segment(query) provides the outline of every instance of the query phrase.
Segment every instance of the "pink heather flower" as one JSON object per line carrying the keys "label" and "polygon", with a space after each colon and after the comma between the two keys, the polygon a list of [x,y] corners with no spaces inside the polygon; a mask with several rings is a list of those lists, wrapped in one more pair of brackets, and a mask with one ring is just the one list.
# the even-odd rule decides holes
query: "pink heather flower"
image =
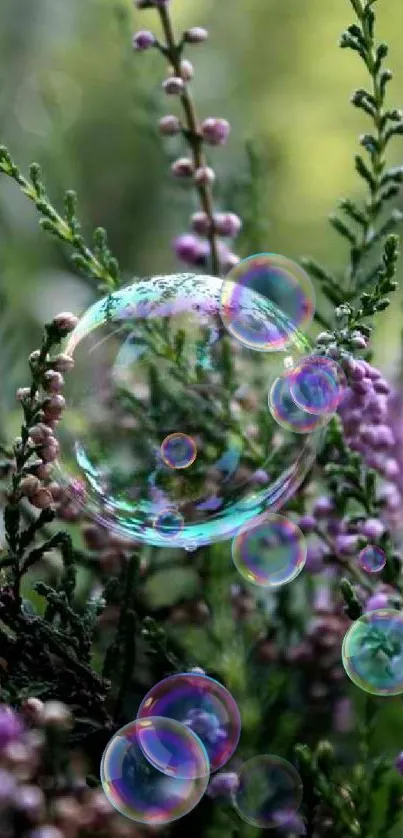
{"label": "pink heather flower", "polygon": [[397,770],[402,776],[403,774],[403,752],[400,752],[400,753],[396,758],[394,763]]}
{"label": "pink heather flower", "polygon": [[61,332],[67,334],[75,329],[79,321],[77,317],[70,312],[62,312],[54,317],[52,324]]}
{"label": "pink heather flower", "polygon": [[8,744],[16,740],[19,740],[23,732],[23,725],[21,720],[17,714],[12,709],[6,705],[0,705],[0,751],[4,749]]}
{"label": "pink heather flower", "polygon": [[203,121],[201,128],[201,132],[204,140],[207,143],[214,146],[221,146],[225,144],[228,138],[231,128],[230,124],[227,120],[219,118],[214,118],[210,117]]}
{"label": "pink heather flower", "polygon": [[183,36],[186,43],[197,45],[206,41],[208,37],[208,32],[206,29],[199,27],[193,27],[185,31],[184,36]]}
{"label": "pink heather flower", "polygon": [[185,84],[182,78],[175,76],[171,76],[163,82],[163,88],[165,92],[169,95],[180,95],[184,92]]}
{"label": "pink heather flower", "polygon": [[210,227],[210,220],[207,214],[202,211],[198,211],[193,214],[191,218],[191,224],[192,230],[196,233],[200,235],[207,235],[209,231]]}
{"label": "pink heather flower", "polygon": [[369,597],[366,603],[365,608],[365,612],[371,611],[375,611],[384,608],[388,608],[389,601],[387,595],[381,592],[379,592]]}
{"label": "pink heather flower", "polygon": [[216,232],[223,237],[234,238],[239,235],[242,225],[241,219],[236,214],[229,212],[225,212],[221,213],[214,214],[214,224]]}
{"label": "pink heather flower", "polygon": [[189,178],[193,176],[194,172],[194,165],[191,159],[183,157],[179,158],[172,164],[171,169],[172,174],[176,177],[183,178]]}
{"label": "pink heather flower", "polygon": [[166,136],[173,136],[179,134],[181,131],[181,124],[178,118],[174,115],[166,115],[160,119],[159,124],[159,129],[161,133]]}
{"label": "pink heather flower", "polygon": [[185,59],[181,61],[180,68],[181,76],[186,82],[191,81],[194,76],[194,68],[192,64],[189,60]]}
{"label": "pink heather flower", "polygon": [[184,234],[174,239],[174,249],[178,258],[187,264],[201,267],[206,265],[209,255],[210,249],[208,243],[199,239],[195,236],[191,234]]}
{"label": "pink heather flower", "polygon": [[132,43],[135,50],[140,51],[144,51],[151,48],[155,45],[156,41],[155,37],[151,31],[145,30],[141,30],[133,35]]}
{"label": "pink heather flower", "polygon": [[204,186],[210,186],[214,184],[216,177],[214,170],[208,166],[203,166],[196,170],[195,177],[195,181],[197,185]]}

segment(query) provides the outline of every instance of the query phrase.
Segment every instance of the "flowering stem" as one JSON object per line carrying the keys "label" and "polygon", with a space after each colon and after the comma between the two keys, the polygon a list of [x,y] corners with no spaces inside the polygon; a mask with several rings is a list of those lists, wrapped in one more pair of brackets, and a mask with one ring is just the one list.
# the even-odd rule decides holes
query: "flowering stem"
{"label": "flowering stem", "polygon": [[[205,165],[203,150],[203,142],[199,129],[199,125],[194,102],[186,85],[180,97],[186,120],[186,130],[184,134],[192,153],[195,170],[199,169]],[[214,228],[212,190],[208,184],[196,184],[202,208],[208,218],[209,224],[209,229],[207,236],[210,246],[212,274],[218,276],[220,272],[216,235]],[[182,45],[176,43],[172,23],[167,5],[158,6],[158,10],[166,41],[166,45],[162,50],[172,65],[177,77],[181,78],[181,57]]]}

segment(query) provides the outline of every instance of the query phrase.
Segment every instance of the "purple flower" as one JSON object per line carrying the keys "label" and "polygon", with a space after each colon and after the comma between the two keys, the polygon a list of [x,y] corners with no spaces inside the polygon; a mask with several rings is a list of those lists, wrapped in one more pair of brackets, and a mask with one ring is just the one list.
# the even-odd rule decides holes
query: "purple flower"
{"label": "purple flower", "polygon": [[207,263],[209,255],[209,247],[208,242],[203,241],[191,234],[184,234],[174,239],[174,247],[177,257],[185,263],[190,265],[204,267]]}
{"label": "purple flower", "polygon": [[159,122],[159,129],[161,133],[166,136],[173,136],[179,134],[181,131],[181,124],[179,119],[174,115],[169,114],[161,118]]}
{"label": "purple flower", "polygon": [[235,772],[223,772],[217,774],[211,778],[207,791],[207,794],[213,799],[220,797],[228,798],[236,789],[239,783],[238,776]]}
{"label": "purple flower", "polygon": [[333,722],[336,730],[341,733],[346,733],[351,730],[353,723],[353,716],[350,698],[342,698],[336,703],[333,718]]}
{"label": "purple flower", "polygon": [[315,518],[319,519],[326,518],[333,513],[335,509],[333,501],[329,497],[323,496],[317,499],[314,505],[313,510],[313,514]]}
{"label": "purple flower", "polygon": [[379,519],[375,518],[370,518],[360,523],[359,528],[360,532],[370,540],[375,540],[381,537],[385,531],[385,527],[383,523]]}
{"label": "purple flower", "polygon": [[389,601],[387,595],[381,592],[369,596],[365,606],[365,611],[373,611],[381,609],[388,607]]}
{"label": "purple flower", "polygon": [[336,549],[339,554],[343,556],[352,555],[358,550],[359,546],[359,536],[352,534],[341,534],[336,537],[335,544]]}
{"label": "purple flower", "polygon": [[242,226],[242,221],[236,214],[229,212],[225,213],[216,213],[214,216],[214,224],[216,232],[223,237],[234,238],[239,234]]}
{"label": "purple flower", "polygon": [[394,763],[397,770],[402,776],[403,774],[403,752],[400,752],[400,753],[396,758]]}
{"label": "purple flower", "polygon": [[2,750],[11,742],[20,738],[23,732],[23,725],[18,715],[9,707],[5,705],[0,705],[0,750]]}
{"label": "purple flower", "polygon": [[314,516],[310,515],[301,516],[298,522],[298,525],[304,534],[308,534],[314,531],[317,524]]}
{"label": "purple flower", "polygon": [[225,144],[228,138],[230,131],[230,125],[228,121],[224,119],[210,117],[203,121],[201,128],[201,132],[204,140],[207,143],[214,146],[220,146]]}
{"label": "purple flower", "polygon": [[167,95],[181,95],[185,88],[185,84],[182,78],[177,76],[173,76],[166,79],[163,83],[163,89]]}
{"label": "purple flower", "polygon": [[313,544],[309,544],[307,548],[307,554],[305,567],[306,571],[307,571],[313,575],[320,574],[323,570],[323,561],[326,551],[323,545],[319,543],[315,543]]}
{"label": "purple flower", "polygon": [[155,45],[156,41],[155,37],[151,31],[145,30],[141,30],[133,35],[132,43],[135,50],[140,51],[144,51],[149,49]]}
{"label": "purple flower", "polygon": [[187,30],[186,30],[183,37],[186,43],[193,44],[199,44],[207,40],[208,36],[208,32],[206,29],[199,27],[193,27]]}

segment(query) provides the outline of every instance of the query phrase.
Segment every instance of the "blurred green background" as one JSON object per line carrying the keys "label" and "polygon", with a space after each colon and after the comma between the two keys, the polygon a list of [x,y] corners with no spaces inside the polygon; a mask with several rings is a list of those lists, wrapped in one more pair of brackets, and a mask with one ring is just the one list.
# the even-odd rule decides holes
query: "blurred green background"
{"label": "blurred green background", "polygon": [[[133,54],[130,35],[138,28],[155,28],[157,15],[152,11],[140,12],[127,0],[2,0],[0,11],[0,136],[24,170],[33,159],[42,164],[50,197],[59,207],[65,190],[72,187],[79,192],[79,215],[87,235],[100,223],[108,229],[112,246],[127,278],[179,269],[170,243],[173,236],[187,229],[189,213],[196,208],[193,192],[171,181],[168,164],[183,150],[179,139],[161,141],[155,128],[157,117],[177,106],[165,98],[160,86],[165,70],[159,53]],[[242,179],[247,173],[246,141],[254,138],[264,166],[260,184],[263,248],[296,258],[307,253],[331,266],[344,266],[345,249],[326,221],[340,196],[360,196],[361,186],[354,173],[353,161],[358,135],[367,129],[365,118],[348,103],[353,89],[366,83],[364,71],[354,53],[339,50],[338,37],[353,18],[348,0],[238,0],[230,2],[171,0],[177,29],[192,25],[205,25],[212,33],[207,45],[189,48],[188,54],[195,64],[194,92],[200,114],[229,118],[234,128],[227,149],[213,150],[210,159],[218,171],[217,206],[234,210],[235,174]],[[10,404],[16,382],[24,383],[24,352],[35,346],[44,320],[63,308],[81,312],[91,300],[95,290],[72,271],[67,253],[40,231],[35,211],[11,183],[0,180],[0,341],[2,348],[0,364],[4,404]],[[399,1],[377,4],[380,36],[391,44],[390,61],[396,76],[390,87],[390,102],[397,107],[402,100],[403,82],[402,22]],[[394,304],[379,320],[375,343],[378,363],[390,373],[399,354],[401,307]],[[401,143],[394,142],[395,163],[401,158]]]}

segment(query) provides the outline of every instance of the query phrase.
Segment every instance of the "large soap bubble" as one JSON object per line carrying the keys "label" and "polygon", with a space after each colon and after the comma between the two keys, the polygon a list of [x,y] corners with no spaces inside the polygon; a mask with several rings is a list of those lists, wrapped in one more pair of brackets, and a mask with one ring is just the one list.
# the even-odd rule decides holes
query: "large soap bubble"
{"label": "large soap bubble", "polygon": [[[309,353],[309,343],[273,302],[251,289],[242,304],[255,307],[258,300],[259,313],[269,324],[287,327],[287,348],[258,353],[246,347],[224,329],[220,315],[222,279],[186,274],[155,277],[124,288],[91,306],[67,340],[63,350],[74,357],[75,367],[66,385],[69,408],[61,430],[62,456],[59,479],[67,486],[79,479],[83,485],[80,497],[88,513],[122,535],[151,544],[167,547],[193,547],[231,538],[242,525],[267,509],[276,510],[294,493],[313,461],[320,437],[317,431],[302,438],[273,421],[267,406],[267,391],[275,379]],[[165,448],[172,434],[191,441],[197,454],[186,463],[186,468],[173,467],[166,461]]]}

